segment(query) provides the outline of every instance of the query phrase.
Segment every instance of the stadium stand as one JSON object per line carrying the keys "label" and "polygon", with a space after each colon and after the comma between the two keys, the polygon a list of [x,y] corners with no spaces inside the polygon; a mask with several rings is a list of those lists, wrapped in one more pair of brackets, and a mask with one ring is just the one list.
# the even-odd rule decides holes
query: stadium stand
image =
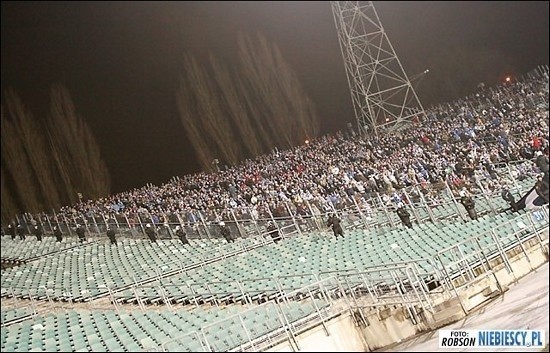
{"label": "stadium stand", "polygon": [[[481,91],[464,99],[431,109],[428,119],[392,137],[338,136],[321,138],[305,146],[274,153],[215,174],[200,174],[178,178],[162,186],[150,186],[98,200],[89,200],[60,210],[54,215],[19,215],[16,221],[28,231],[38,223],[46,232],[41,242],[30,236],[23,240],[2,235],[2,304],[1,351],[252,351],[275,350],[373,350],[462,318],[477,306],[503,293],[520,278],[548,260],[548,206],[526,207],[514,213],[500,195],[504,187],[520,198],[534,186],[541,171],[533,161],[536,152],[548,153],[548,69],[531,72],[523,81]],[[337,240],[325,224],[331,213],[342,219],[345,237]],[[479,218],[471,221],[460,201],[461,193],[471,194]],[[404,227],[395,211],[400,203],[410,211],[413,228]],[[152,224],[160,235],[155,244],[145,238],[145,224]],[[221,235],[220,221],[226,223],[237,239],[228,243]],[[266,228],[271,220],[284,239],[275,244]],[[77,242],[75,224],[83,224],[88,234],[86,243]],[[118,227],[117,245],[111,244],[105,234],[108,225]],[[174,235],[174,226],[182,226],[190,242],[184,245]],[[51,233],[56,224],[64,231],[63,241],[57,243]]]}

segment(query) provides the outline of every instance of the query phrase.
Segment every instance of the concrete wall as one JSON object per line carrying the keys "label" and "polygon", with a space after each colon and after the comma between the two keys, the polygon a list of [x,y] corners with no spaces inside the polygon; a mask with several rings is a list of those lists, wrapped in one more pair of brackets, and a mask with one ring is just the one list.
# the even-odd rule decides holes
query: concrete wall
{"label": "concrete wall", "polygon": [[[299,335],[296,340],[298,345],[299,351],[308,352],[323,352],[346,351],[363,352],[368,351],[364,338],[360,330],[358,330],[352,318],[348,313],[335,318],[326,323],[326,327],[329,335],[327,336],[325,331],[321,325],[315,327]],[[292,352],[293,350],[289,342],[285,342],[267,350],[271,352]]]}

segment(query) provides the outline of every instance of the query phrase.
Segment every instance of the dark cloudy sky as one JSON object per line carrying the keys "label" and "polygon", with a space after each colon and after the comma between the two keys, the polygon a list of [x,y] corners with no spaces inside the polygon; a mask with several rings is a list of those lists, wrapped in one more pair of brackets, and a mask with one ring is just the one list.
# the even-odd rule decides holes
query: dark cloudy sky
{"label": "dark cloudy sky", "polygon": [[[93,129],[111,173],[114,193],[149,183],[160,184],[173,176],[198,171],[193,150],[186,139],[176,108],[175,93],[181,71],[183,54],[189,52],[202,57],[210,51],[229,63],[234,59],[237,32],[260,32],[277,44],[317,106],[323,132],[333,132],[355,121],[333,17],[329,2],[1,2],[1,88],[13,87],[38,118],[46,115],[50,83],[61,82],[67,86],[80,113]],[[507,75],[521,74],[549,61],[549,2],[510,1],[428,2],[374,2],[383,25],[406,71],[411,76],[429,67],[430,72],[421,82],[418,93],[425,106],[470,94],[481,81],[493,85]]]}

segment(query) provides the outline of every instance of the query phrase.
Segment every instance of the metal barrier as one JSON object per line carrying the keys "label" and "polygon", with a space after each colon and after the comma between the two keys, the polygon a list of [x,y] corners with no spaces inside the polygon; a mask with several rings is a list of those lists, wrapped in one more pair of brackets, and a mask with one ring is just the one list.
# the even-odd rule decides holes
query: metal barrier
{"label": "metal barrier", "polygon": [[[501,223],[499,227],[468,238],[460,242],[438,251],[435,256],[440,272],[444,273],[452,289],[456,294],[458,289],[469,286],[481,277],[493,276],[501,293],[502,287],[491,266],[491,260],[499,258],[509,273],[516,278],[510,260],[509,251],[518,247],[530,265],[531,261],[524,245],[527,241],[533,240],[537,241],[542,250],[548,239],[542,237],[542,229],[548,229],[549,220],[547,207],[542,207],[532,212],[522,214],[511,220]],[[496,234],[498,229],[507,230],[509,228],[513,230],[503,235]],[[535,223],[532,217],[540,212],[543,218]],[[456,295],[460,301],[460,296]]]}
{"label": "metal barrier", "polygon": [[[200,343],[200,347],[209,351],[245,351],[249,350],[258,351],[287,340],[295,351],[300,349],[295,337],[302,331],[313,325],[321,324],[324,328],[327,336],[326,321],[331,317],[340,313],[338,312],[331,312],[329,303],[323,299],[328,298],[324,290],[323,283],[335,280],[331,278],[326,280],[314,282],[297,290],[286,293],[278,298],[235,313],[227,315],[222,318],[202,326],[200,330],[187,333],[178,338],[163,342],[161,346],[163,351],[167,351],[171,345],[180,349],[187,347],[194,340],[187,337],[196,337],[195,341]],[[220,330],[230,330],[226,336],[219,337]],[[299,295],[300,301],[295,301]]]}
{"label": "metal barrier", "polygon": [[[498,285],[492,261],[501,258],[503,265],[513,274],[511,258],[519,253],[510,254],[511,250],[516,249],[529,260],[529,256],[525,244],[534,241],[541,247],[548,243],[548,236],[542,231],[547,229],[549,221],[548,207],[543,207],[534,211],[522,214],[488,231],[470,237],[437,252],[435,259],[421,259],[408,262],[387,264],[362,270],[355,269],[322,272],[316,275],[284,276],[277,278],[250,278],[244,281],[174,284],[162,283],[152,286],[136,284],[130,288],[137,304],[145,311],[146,300],[154,304],[165,304],[170,311],[175,310],[171,304],[179,300],[170,287],[179,289],[189,302],[199,307],[198,298],[204,295],[214,297],[223,293],[219,284],[234,283],[234,292],[241,297],[244,305],[250,304],[255,291],[261,291],[262,280],[267,290],[270,281],[276,285],[266,302],[207,324],[198,331],[187,333],[178,338],[163,342],[160,348],[164,351],[185,347],[194,344],[194,348],[208,351],[231,350],[238,351],[259,350],[287,341],[294,350],[300,350],[296,337],[308,327],[319,324],[328,335],[326,323],[330,318],[348,311],[352,314],[356,308],[377,308],[397,305],[403,307],[414,325],[428,318],[422,313],[434,313],[433,295],[444,292],[454,293],[465,311],[457,291],[481,278],[493,276]],[[30,300],[33,315],[56,306],[66,309],[72,307],[76,296],[65,288],[41,288],[33,290],[23,289]],[[312,277],[311,283],[299,288],[292,288],[284,278],[301,277]],[[100,300],[92,294],[105,288],[89,288],[86,302],[92,309],[96,308]],[[118,313],[118,299],[123,297],[117,288],[106,287],[110,299]],[[272,320],[265,324],[263,331],[258,328],[258,321],[250,321],[250,315],[259,313]],[[220,327],[231,327],[232,340],[224,339],[216,335]],[[19,303],[21,288],[10,288],[14,303]],[[429,287],[426,277],[441,283],[435,290]],[[161,281],[166,273],[157,270],[155,279]],[[185,272],[185,267],[180,263],[175,263],[180,273]],[[361,322],[368,323],[363,311],[359,310]],[[308,310],[300,310],[295,304],[309,305]],[[57,297],[55,302],[53,293],[63,291],[63,297]],[[255,289],[246,282],[259,284]],[[360,319],[351,314],[356,323]],[[217,306],[216,300],[211,303]]]}

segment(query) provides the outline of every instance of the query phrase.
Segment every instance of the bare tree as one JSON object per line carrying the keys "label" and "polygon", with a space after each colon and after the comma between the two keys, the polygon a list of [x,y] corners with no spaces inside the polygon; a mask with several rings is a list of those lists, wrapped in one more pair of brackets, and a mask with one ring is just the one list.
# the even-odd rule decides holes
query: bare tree
{"label": "bare tree", "polygon": [[177,93],[178,107],[183,125],[198,155],[201,165],[206,169],[211,170],[210,160],[216,155],[225,162],[233,165],[241,161],[244,156],[253,157],[270,151],[275,147],[287,148],[301,144],[307,139],[316,137],[319,129],[314,105],[304,92],[297,77],[276,46],[269,43],[265,37],[258,35],[256,40],[248,36],[240,35],[238,39],[239,56],[240,64],[233,74],[215,58],[210,54],[209,65],[199,65],[196,59],[187,54],[184,61],[184,70]]}
{"label": "bare tree", "polygon": [[[15,199],[19,201],[20,208],[28,212],[38,212],[42,210],[43,206],[40,202],[38,197],[39,193],[33,171],[31,166],[24,146],[15,126],[7,117],[4,112],[5,108],[2,103],[1,112],[1,143],[2,167],[5,166],[7,171],[11,174],[13,182],[13,195]],[[9,102],[6,114],[12,115],[16,102]],[[7,96],[5,100],[10,100]],[[6,176],[1,177],[4,180]]]}
{"label": "bare tree", "polygon": [[1,186],[1,191],[2,195],[1,200],[1,219],[3,224],[10,222],[14,219],[15,215],[19,213],[20,211],[11,189],[8,188],[7,181],[8,176],[5,171],[2,165],[0,178]]}
{"label": "bare tree", "polygon": [[210,61],[214,76],[222,96],[221,98],[225,104],[227,114],[233,122],[233,126],[236,127],[240,140],[248,151],[248,156],[251,157],[259,156],[269,150],[270,145],[268,143],[267,148],[260,141],[252,123],[246,103],[242,98],[242,93],[243,85],[238,77],[233,80],[229,71],[214,58],[211,56]]}
{"label": "bare tree", "polygon": [[49,135],[52,154],[62,181],[69,203],[74,204],[78,199],[78,192],[92,199],[99,198],[108,194],[110,189],[110,178],[108,170],[100,154],[100,150],[91,131],[86,123],[77,113],[68,91],[63,85],[54,85],[51,90],[51,113],[49,117]]}
{"label": "bare tree", "polygon": [[38,196],[45,207],[50,208],[57,208],[61,206],[57,187],[55,183],[55,174],[52,168],[53,164],[48,152],[48,148],[45,134],[45,130],[33,117],[30,111],[24,105],[16,93],[9,88],[5,93],[8,110],[13,117],[15,132],[19,137],[24,148],[38,184],[39,192]]}
{"label": "bare tree", "polygon": [[288,147],[292,146],[292,142],[290,138],[290,131],[291,127],[285,125],[283,122],[288,114],[280,93],[273,86],[273,80],[270,68],[274,66],[274,63],[269,46],[265,43],[254,43],[250,37],[241,35],[238,40],[240,67],[246,89],[244,91],[249,108],[254,111],[253,117],[257,126],[266,126],[270,138],[276,147]]}
{"label": "bare tree", "polygon": [[210,147],[210,154],[217,156],[226,163],[233,165],[237,164],[242,158],[242,153],[240,144],[234,133],[231,125],[231,121],[227,118],[226,113],[220,103],[220,93],[218,89],[209,77],[205,69],[198,64],[195,58],[188,54],[184,59],[185,69],[185,73],[184,80],[188,81],[187,87],[193,87],[192,93],[196,102],[195,107],[195,114],[190,114],[183,116],[187,119],[184,125],[187,128],[193,128],[199,131],[201,135],[206,137]]}
{"label": "bare tree", "polygon": [[197,110],[192,89],[187,84],[185,77],[181,77],[179,87],[176,93],[176,99],[179,113],[185,131],[195,150],[197,159],[203,170],[209,171],[213,171],[212,166],[212,162],[214,158],[211,148],[207,142],[205,135],[201,133],[198,122],[196,118]]}
{"label": "bare tree", "polygon": [[[276,79],[275,83],[279,85],[279,90],[284,96],[285,101],[292,115],[286,117],[293,121],[286,122],[290,125],[295,122],[297,126],[296,133],[293,139],[294,143],[301,143],[307,138],[315,137],[319,132],[319,124],[316,112],[316,108],[310,98],[306,95],[298,78],[282,55],[278,47],[274,45],[272,49],[275,65]],[[260,40],[264,40],[260,35]]]}
{"label": "bare tree", "polygon": [[258,34],[256,40],[247,35],[240,35],[238,40],[239,56],[241,63],[241,68],[248,90],[245,90],[246,100],[251,106],[254,101],[260,107],[256,108],[250,107],[258,113],[253,115],[257,125],[267,124],[272,137],[277,145],[283,147],[290,147],[303,143],[304,139],[316,137],[319,130],[318,120],[314,105],[305,93],[297,77],[275,44],[271,44],[264,36]]}

